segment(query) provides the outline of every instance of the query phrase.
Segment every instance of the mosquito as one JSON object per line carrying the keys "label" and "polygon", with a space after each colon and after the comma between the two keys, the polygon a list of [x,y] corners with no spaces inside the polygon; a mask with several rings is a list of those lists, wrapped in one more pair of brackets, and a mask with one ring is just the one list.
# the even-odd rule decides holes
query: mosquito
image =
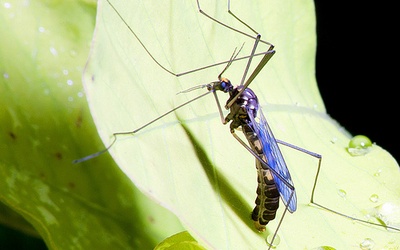
{"label": "mosquito", "polygon": [[[275,138],[262,111],[256,94],[248,87],[253,81],[275,53],[274,45],[261,39],[261,35],[234,14],[230,9],[230,1],[228,0],[228,13],[252,31],[256,35],[250,35],[219,21],[202,10],[199,0],[196,0],[198,11],[207,18],[233,31],[254,39],[254,44],[250,55],[242,57],[238,56],[241,50],[234,51],[229,60],[199,68],[181,73],[174,73],[159,63],[136,35],[111,2],[107,0],[109,4],[157,65],[167,72],[177,77],[219,65],[225,64],[226,66],[218,76],[218,80],[208,84],[196,86],[180,92],[185,93],[199,89],[206,88],[207,92],[177,106],[133,131],[113,133],[113,140],[109,146],[103,150],[74,161],[74,163],[79,163],[96,157],[108,151],[115,144],[119,135],[132,135],[177,110],[207,95],[212,93],[216,102],[221,121],[224,125],[230,123],[230,131],[233,137],[250,153],[255,157],[257,173],[257,192],[256,205],[252,212],[251,217],[257,230],[265,231],[267,223],[275,219],[280,197],[285,207],[283,213],[273,234],[272,239],[268,241],[269,249],[274,246],[274,241],[281,226],[287,212],[294,213],[297,208],[297,199],[294,184],[278,144],[291,148],[316,158],[318,162],[316,175],[312,190],[310,203],[344,217],[357,221],[400,231],[400,229],[362,220],[340,213],[314,202],[314,196],[322,162],[322,156],[318,154]],[[247,64],[245,68],[239,85],[234,87],[228,78],[222,76],[234,61],[247,59]],[[229,98],[226,102],[225,109],[229,110],[228,115],[224,116],[222,108],[218,98],[217,91],[221,91],[229,94]],[[263,57],[251,74],[247,77],[253,58],[259,56]],[[260,42],[269,46],[267,50],[260,53],[255,53]],[[242,130],[247,140],[248,144],[236,134],[235,130]]]}

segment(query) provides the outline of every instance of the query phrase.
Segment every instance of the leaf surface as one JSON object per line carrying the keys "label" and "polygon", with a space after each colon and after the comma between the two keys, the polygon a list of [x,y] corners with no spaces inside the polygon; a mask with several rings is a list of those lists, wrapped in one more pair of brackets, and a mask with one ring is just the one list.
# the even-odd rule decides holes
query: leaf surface
{"label": "leaf surface", "polygon": [[[113,133],[132,131],[207,90],[201,89],[177,95],[181,91],[216,80],[225,64],[177,77],[165,70],[179,73],[228,60],[234,51],[243,45],[240,56],[249,55],[255,40],[217,24],[199,13],[195,1],[164,2],[143,1],[111,1],[118,14],[108,2],[101,2],[92,54],[85,75],[85,85],[92,114],[105,145],[111,145]],[[265,238],[275,230],[283,209],[282,204],[276,219],[268,225],[267,232],[261,235],[253,227],[250,215],[255,200],[256,176],[254,159],[230,134],[228,126],[222,126],[214,99],[208,95],[143,128],[134,135],[119,136],[110,152],[119,166],[140,190],[176,214],[193,237],[206,247],[220,249],[265,249]],[[353,157],[347,153],[346,148],[351,136],[326,113],[315,80],[315,55],[316,43],[314,6],[312,1],[246,2],[232,1],[231,10],[261,34],[263,39],[276,45],[276,54],[250,86],[256,93],[268,121],[277,138],[323,155],[322,167],[315,197],[315,201],[339,212],[359,218],[368,218],[369,211],[380,204],[400,200],[400,178],[398,164],[389,154],[377,145],[373,145],[371,152],[361,157]],[[311,193],[317,168],[317,159],[291,149],[281,147],[292,175],[298,198],[298,210],[293,214],[287,214],[280,230],[280,249],[311,249],[321,246],[329,246],[338,249],[357,247],[366,238],[372,238],[379,247],[399,246],[398,235],[377,227],[365,225],[309,205]],[[205,12],[230,26],[256,36],[228,13],[225,1],[200,1]],[[247,60],[234,62],[223,75],[239,85]],[[371,202],[369,197],[375,193],[380,197],[378,203]],[[269,46],[259,44],[257,52],[265,51]],[[250,72],[261,58],[253,59]],[[219,100],[226,100],[223,94],[219,93]],[[398,221],[395,216],[390,221]],[[119,14],[129,26],[122,21]]]}
{"label": "leaf surface", "polygon": [[[2,39],[0,47],[0,105],[3,109],[0,113],[0,180],[1,222],[11,227],[42,237],[49,249],[148,249],[153,247],[160,241],[171,234],[182,230],[180,224],[172,214],[149,199],[136,189],[109,157],[77,165],[71,164],[72,160],[101,148],[101,143],[97,138],[96,130],[90,116],[81,82],[82,73],[89,51],[89,46],[94,27],[96,4],[89,1],[8,1],[1,4],[0,11],[0,32]],[[10,208],[19,215],[9,212]]]}

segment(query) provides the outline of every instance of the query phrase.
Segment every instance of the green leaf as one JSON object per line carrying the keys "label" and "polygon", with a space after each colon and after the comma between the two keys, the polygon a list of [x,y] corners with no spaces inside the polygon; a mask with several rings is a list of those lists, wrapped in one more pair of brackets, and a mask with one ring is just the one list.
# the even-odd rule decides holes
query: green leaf
{"label": "green leaf", "polygon": [[164,249],[173,250],[200,250],[204,250],[204,248],[198,244],[198,242],[186,231],[184,231],[169,237],[155,247],[155,250],[166,250]]}
{"label": "green leaf", "polygon": [[[221,65],[179,77],[174,76],[162,68],[179,73],[215,63],[228,60],[236,48],[243,46],[239,56],[250,55],[254,40],[217,24],[198,12],[195,1],[182,0],[166,2],[152,1],[111,1],[118,13],[105,1],[100,2],[93,48],[84,78],[90,108],[100,135],[107,146],[113,141],[112,133],[133,131],[188,100],[205,92],[201,89],[177,95],[180,91],[216,80],[225,65]],[[253,227],[250,215],[255,200],[256,176],[253,157],[229,134],[229,126],[222,126],[215,102],[210,95],[188,105],[144,128],[134,135],[119,136],[110,152],[120,168],[140,190],[177,215],[185,227],[196,240],[207,248],[266,249],[265,237],[274,232],[284,209],[282,205],[275,220],[268,225],[266,233],[260,234]],[[346,215],[367,219],[375,215],[373,208],[381,204],[398,201],[400,197],[400,176],[397,162],[385,151],[375,144],[365,156],[353,157],[346,151],[351,136],[327,114],[318,90],[314,75],[316,42],[314,5],[312,1],[272,1],[246,2],[232,1],[231,10],[261,34],[263,39],[276,45],[276,54],[250,86],[257,94],[269,123],[277,138],[321,154],[323,159],[314,201]],[[357,246],[367,238],[373,239],[377,247],[399,247],[398,233],[392,233],[376,226],[362,224],[309,204],[318,161],[306,154],[281,146],[292,175],[298,198],[298,210],[293,214],[287,214],[279,231],[281,249],[309,249],[328,246],[339,250]],[[200,1],[205,12],[230,26],[255,36],[228,13],[225,1]],[[246,63],[246,59],[233,63],[223,75],[239,85]],[[389,213],[389,222],[398,227],[398,218]],[[259,45],[257,52],[265,51],[269,46]],[[379,200],[373,203],[369,198],[378,194]],[[254,59],[250,72],[256,65],[259,57]],[[220,100],[228,99],[220,94]],[[119,14],[129,26],[122,21]]]}
{"label": "green leaf", "polygon": [[135,188],[130,181],[113,162],[109,156],[79,165],[71,165],[72,160],[101,149],[101,144],[90,116],[81,83],[82,74],[89,51],[89,46],[94,27],[96,4],[89,1],[7,1],[0,6],[0,32],[2,39],[0,47],[0,106],[4,108],[0,114],[0,196],[1,206],[12,209],[23,217],[19,217],[4,208],[1,217],[3,223],[31,234],[36,232],[28,225],[32,224],[50,249],[151,249],[161,240],[171,234],[183,230],[178,220],[168,211],[150,200]]}

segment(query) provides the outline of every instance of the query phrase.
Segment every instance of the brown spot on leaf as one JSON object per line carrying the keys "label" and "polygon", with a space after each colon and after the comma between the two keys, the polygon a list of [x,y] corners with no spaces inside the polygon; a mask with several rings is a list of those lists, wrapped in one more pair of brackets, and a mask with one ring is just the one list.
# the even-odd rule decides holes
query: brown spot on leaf
{"label": "brown spot on leaf", "polygon": [[55,156],[58,160],[62,160],[63,156],[61,152],[57,152],[56,151]]}
{"label": "brown spot on leaf", "polygon": [[9,135],[11,138],[11,139],[16,140],[17,136],[12,132],[10,130]]}
{"label": "brown spot on leaf", "polygon": [[148,221],[151,223],[155,223],[155,218],[151,216],[148,216]]}
{"label": "brown spot on leaf", "polygon": [[75,183],[73,182],[69,182],[68,185],[69,190],[70,189],[74,189],[75,187]]}
{"label": "brown spot on leaf", "polygon": [[82,111],[80,112],[79,113],[79,114],[75,122],[76,127],[79,128],[82,126],[83,119],[82,115]]}

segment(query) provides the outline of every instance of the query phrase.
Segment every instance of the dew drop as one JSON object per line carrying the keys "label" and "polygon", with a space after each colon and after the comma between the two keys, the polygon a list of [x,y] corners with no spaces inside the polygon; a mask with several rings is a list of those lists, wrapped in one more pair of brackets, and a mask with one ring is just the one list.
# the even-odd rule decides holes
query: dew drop
{"label": "dew drop", "polygon": [[361,135],[356,135],[358,136],[354,136],[349,142],[349,144],[347,150],[351,156],[361,156],[366,154],[370,152],[372,146],[372,142],[371,141],[367,136]]}
{"label": "dew drop", "polygon": [[10,78],[9,77],[9,74],[7,73],[3,73],[3,77],[6,79]]}
{"label": "dew drop", "polygon": [[375,177],[379,177],[382,172],[382,169],[378,169],[374,174]]}
{"label": "dew drop", "polygon": [[46,31],[45,28],[41,26],[41,27],[38,28],[38,30],[40,33],[44,33]]}
{"label": "dew drop", "polygon": [[73,81],[70,79],[68,79],[67,82],[68,85],[71,86],[73,85]]}
{"label": "dew drop", "polygon": [[342,189],[340,189],[336,192],[338,192],[338,195],[344,199],[346,199],[346,195],[347,195],[346,191]]}
{"label": "dew drop", "polygon": [[11,3],[6,2],[5,4],[4,2],[4,7],[8,9],[12,7]]}
{"label": "dew drop", "polygon": [[[400,204],[398,201],[397,203],[391,202],[386,202],[376,207],[372,210],[371,215],[377,219],[380,223],[387,227],[397,228],[396,232],[400,231]],[[392,229],[388,228],[390,230],[394,230],[396,229]]]}
{"label": "dew drop", "polygon": [[269,234],[271,235],[268,235],[266,240],[267,244],[273,248],[276,248],[280,243],[280,237],[277,233],[275,236],[275,238],[273,238],[274,236],[274,234]]}
{"label": "dew drop", "polygon": [[379,201],[379,196],[376,194],[372,194],[369,199],[371,202],[375,203]]}
{"label": "dew drop", "polygon": [[363,250],[369,250],[373,249],[373,248],[375,244],[375,242],[370,238],[365,238],[360,244],[360,248]]}
{"label": "dew drop", "polygon": [[54,47],[50,47],[50,49],[49,49],[52,55],[57,56],[58,56],[58,52]]}
{"label": "dew drop", "polygon": [[[365,220],[368,221],[372,222],[372,218],[371,214],[368,214],[368,213],[364,215]],[[357,217],[352,216],[355,218]],[[355,220],[354,222],[356,222]]]}
{"label": "dew drop", "polygon": [[317,250],[337,250],[333,247],[329,246],[321,246],[317,248],[315,249]]}

